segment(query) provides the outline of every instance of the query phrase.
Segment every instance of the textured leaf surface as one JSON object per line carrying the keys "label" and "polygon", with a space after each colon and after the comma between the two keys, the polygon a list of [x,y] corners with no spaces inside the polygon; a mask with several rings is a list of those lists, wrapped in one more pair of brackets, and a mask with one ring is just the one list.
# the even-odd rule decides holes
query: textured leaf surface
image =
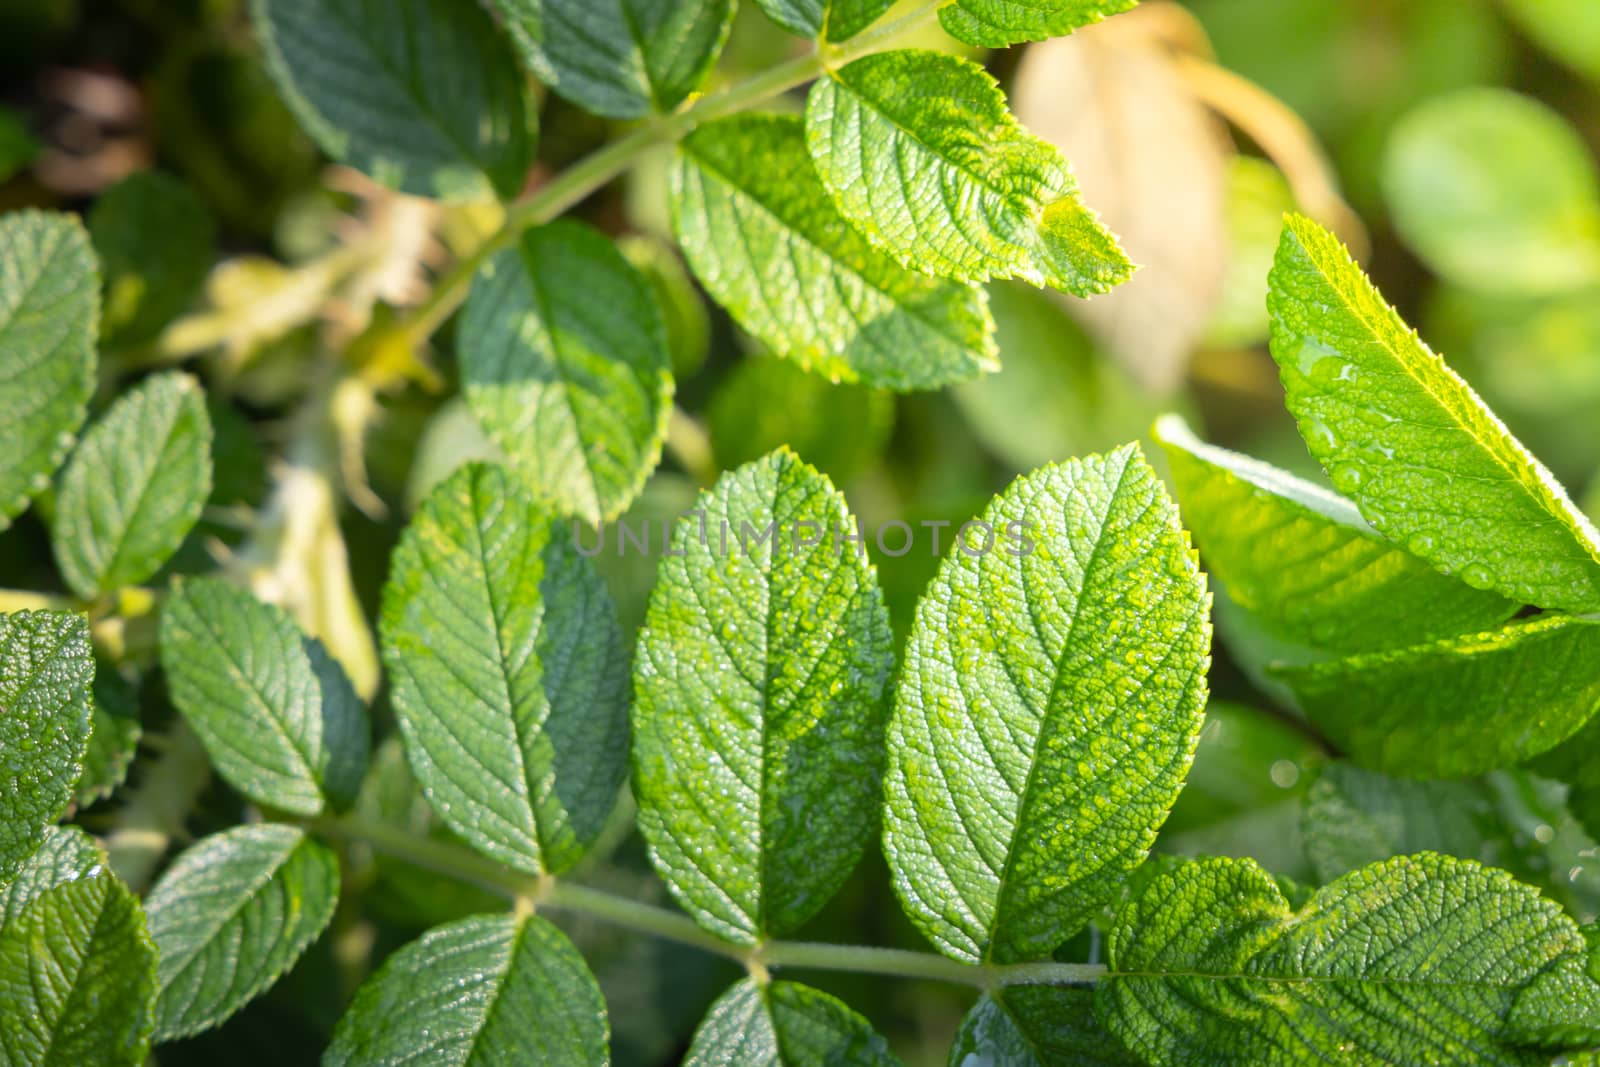
{"label": "textured leaf surface", "polygon": [[111,346],[137,345],[151,340],[172,320],[190,308],[212,266],[215,229],[209,206],[184,183],[158,171],[137,171],[96,197],[86,223],[104,275],[105,303],[101,325],[103,340]]}
{"label": "textured leaf surface", "polygon": [[592,1067],[609,1063],[606,1005],[582,957],[562,933],[540,917],[477,916],[435,929],[395,953],[362,987],[337,1028],[323,1067],[487,1067],[505,1064],[537,1064],[543,1067]]}
{"label": "textured leaf surface", "polygon": [[57,886],[100,873],[107,865],[106,857],[93,838],[76,826],[52,826],[45,829],[38,840],[38,847],[11,879],[0,886],[0,929],[17,921],[36,899]]}
{"label": "textured leaf surface", "polygon": [[897,1067],[899,1061],[891,1054],[886,1041],[873,1030],[869,1022],[836,998],[795,982],[775,982],[763,987],[748,978],[734,985],[710,1009],[695,1035],[683,1067],[808,1067],[815,1064],[847,1064],[851,1067]]}
{"label": "textured leaf surface", "polygon": [[625,119],[672,110],[700,86],[725,42],[734,15],[734,0],[495,0],[527,64],[541,80],[570,102],[602,116]]}
{"label": "textured leaf surface", "polygon": [[519,245],[492,258],[473,283],[458,339],[465,395],[481,426],[537,491],[561,510],[597,524],[621,514],[658,461],[673,390],[661,313],[648,284],[604,236],[575,222],[559,222],[526,232]]}
{"label": "textured leaf surface", "polygon": [[963,1019],[949,1056],[949,1067],[1142,1067],[1143,1062],[1133,1057],[1096,1017],[1094,988],[1016,986],[982,996]]}
{"label": "textured leaf surface", "polygon": [[532,155],[520,71],[489,16],[476,4],[443,0],[252,0],[253,18],[274,80],[297,119],[327,153],[389,186],[421,197],[472,198],[492,190],[505,198],[517,193]]}
{"label": "textured leaf surface", "polygon": [[1082,296],[1104,292],[1128,278],[1133,269],[1114,238],[1078,199],[1069,167],[1052,146],[1024,131],[1010,114],[996,82],[977,65],[949,55],[901,49],[869,56],[825,76],[811,89],[806,108],[807,143],[820,176],[846,219],[908,268],[971,282],[1013,276]]}
{"label": "textured leaf surface", "polygon": [[1450,577],[1377,535],[1349,501],[1272,466],[1199,441],[1176,415],[1159,420],[1154,434],[1165,449],[1185,521],[1194,534],[1210,572],[1224,581],[1231,599],[1282,640],[1338,651],[1355,652],[1396,647],[1495,626],[1515,614],[1519,605]]}
{"label": "textured leaf surface", "polygon": [[672,222],[687,259],[705,288],[749,332],[782,355],[831,378],[901,389],[934,388],[998,368],[984,294],[974,286],[940,280],[907,270],[856,232],[839,214],[806,154],[803,122],[792,116],[748,115],[704,125],[684,141],[672,179]]}
{"label": "textured leaf surface", "polygon": [[237,827],[201,840],[178,857],[151,890],[145,902],[150,934],[159,951],[156,1040],[164,1041],[197,1033],[219,1024],[272,985],[319,936],[333,916],[339,893],[339,866],[334,854],[296,828],[279,823]]}
{"label": "textured leaf surface", "polygon": [[0,440],[7,442],[0,454],[0,531],[42,490],[65,455],[86,414],[86,405],[96,385],[95,343],[99,326],[98,273],[87,235],[75,220],[65,215],[20,210],[0,218]]}
{"label": "textured leaf surface", "polygon": [[940,10],[940,22],[950,35],[966,43],[982,47],[999,48],[1026,41],[1041,41],[1068,34],[1075,30],[1101,21],[1106,17],[1131,10],[1139,0],[987,0],[956,0]]}
{"label": "textured leaf surface", "polygon": [[52,528],[53,549],[67,583],[85,599],[148,579],[173,555],[198,519],[212,488],[211,427],[201,386],[187,374],[174,372],[152,377],[121,396],[85,436],[62,477]]}
{"label": "textured leaf surface", "polygon": [[1212,860],[1188,863],[1158,877],[1119,916],[1110,941],[1112,976],[1100,985],[1100,1012],[1114,1032],[1143,1059],[1171,1066],[1236,1064],[1258,1067],[1316,1062],[1356,1065],[1399,1065],[1453,1063],[1534,1065],[1549,1059],[1504,1042],[1505,1019],[1520,988],[1553,962],[1584,947],[1578,927],[1553,904],[1502,872],[1431,853],[1395,859],[1356,871],[1316,893],[1301,911],[1292,912],[1277,884],[1251,860]]}
{"label": "textured leaf surface", "polygon": [[[1598,956],[1592,951],[1569,954],[1527,985],[1517,997],[1507,1021],[1509,1034],[1518,1042],[1543,1048],[1594,1046],[1600,1043],[1600,978],[1596,977]],[[1591,925],[1585,932],[1592,944],[1600,931]]]}
{"label": "textured leaf surface", "polygon": [[779,25],[802,37],[833,42],[846,40],[869,26],[894,5],[895,0],[756,0],[757,5]]}
{"label": "textured leaf surface", "polygon": [[1600,622],[1552,615],[1486,632],[1454,637],[1390,652],[1373,652],[1310,665],[1277,667],[1272,673],[1289,685],[1305,712],[1342,750],[1367,767],[1403,776],[1458,777],[1510,766],[1549,749],[1577,731],[1600,707]]}
{"label": "textured leaf surface", "polygon": [[826,479],[785,449],[726,474],[674,530],[671,551],[663,556],[635,656],[634,785],[640,824],[657,868],[680,903],[707,929],[742,944],[792,929],[816,912],[844,881],[869,841],[879,794],[886,685],[892,665],[891,632],[874,570],[840,534],[855,530],[843,498]]}
{"label": "textured leaf surface", "polygon": [[90,687],[94,671],[85,616],[62,612],[21,612],[0,615],[0,884],[7,881],[39,843],[39,834],[59,817],[68,804],[78,779],[91,728]]}
{"label": "textured leaf surface", "polygon": [[136,1067],[144,1061],[149,1042],[155,986],[156,951],[145,932],[144,918],[134,897],[115,877],[105,871],[65,881],[38,894],[0,929],[0,1003],[5,1004],[4,1025],[0,1025],[0,1061],[11,1067]]}
{"label": "textured leaf surface", "polygon": [[136,692],[109,664],[98,663],[92,687],[91,732],[84,756],[82,773],[75,787],[75,802],[82,808],[108,796],[123,784],[135,756],[142,731]]}
{"label": "textured leaf surface", "polygon": [[1356,266],[1338,240],[1308,220],[1295,215],[1286,226],[1271,277],[1272,349],[1303,438],[1334,482],[1381,534],[1469,585],[1546,608],[1585,611],[1600,610],[1600,536],[1552,476],[1508,431],[1469,386],[1413,334]]}
{"label": "textured leaf surface", "polygon": [[1083,926],[1114,893],[1121,876],[1142,862],[1189,769],[1202,721],[1210,640],[1209,599],[1173,504],[1135,445],[1040,470],[1013,483],[981,517],[993,530],[1021,529],[1033,542],[1033,552],[1003,540],[984,553],[979,533],[957,543],[918,606],[889,731],[884,848],[897,890],[912,919],[940,950],[959,959],[1008,961],[1043,958]]}
{"label": "textured leaf surface", "polygon": [[399,543],[384,596],[382,646],[410,762],[433,807],[450,827],[488,855],[533,874],[568,869],[600,832],[626,774],[628,670],[623,638],[606,588],[572,543],[569,524],[552,520],[504,468],[473,463],[460,469],[431,493]]}
{"label": "textured leaf surface", "polygon": [[159,648],[173,702],[195,730],[217,771],[238,790],[259,803],[301,815],[315,815],[323,809],[325,794],[339,802],[353,794],[365,763],[367,742],[365,712],[324,650],[303,635],[287,613],[218,578],[180,581],[163,608]]}

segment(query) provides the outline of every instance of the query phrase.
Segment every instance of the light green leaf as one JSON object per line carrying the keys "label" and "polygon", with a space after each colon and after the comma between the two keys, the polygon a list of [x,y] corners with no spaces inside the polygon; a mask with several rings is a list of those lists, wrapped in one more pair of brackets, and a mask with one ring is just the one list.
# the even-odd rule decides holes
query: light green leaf
{"label": "light green leaf", "polygon": [[1274,258],[1284,215],[1293,210],[1296,202],[1284,174],[1270,162],[1253,156],[1235,155],[1228,159],[1225,217],[1228,240],[1226,269],[1204,342],[1207,346],[1221,348],[1254,346],[1268,337],[1269,323],[1266,280]]}
{"label": "light green leaf", "polygon": [[63,882],[38,894],[13,918],[0,927],[0,1002],[5,1005],[5,1024],[0,1026],[0,1062],[12,1067],[135,1067],[144,1062],[149,1043],[155,987],[156,950],[145,933],[144,917],[134,896],[110,873],[103,871]]}
{"label": "light green leaf", "polygon": [[963,42],[980,47],[1003,48],[1016,43],[1045,40],[1070,34],[1075,30],[1101,21],[1110,16],[1132,10],[1138,0],[1013,0],[955,0],[939,10],[940,21],[947,33]]}
{"label": "light green leaf", "polygon": [[1559,113],[1529,98],[1505,89],[1475,88],[1432,98],[1406,115],[1394,126],[1382,164],[1383,191],[1394,223],[1403,238],[1435,272],[1457,284],[1495,294],[1544,294],[1574,290],[1600,281],[1600,184],[1591,152],[1581,136]]}
{"label": "light green leaf", "polygon": [[1555,905],[1501,871],[1426,852],[1360,869],[1323,888],[1295,913],[1272,878],[1249,859],[1190,862],[1158,876],[1120,914],[1110,940],[1111,976],[1099,985],[1100,1017],[1142,1059],[1172,1067],[1231,1064],[1265,1067],[1320,1062],[1363,1067],[1399,1067],[1428,1064],[1535,1065],[1549,1060],[1504,1041],[1505,1020],[1519,990],[1554,961],[1584,947],[1577,926]]}
{"label": "light green leaf", "polygon": [[212,266],[215,225],[208,205],[185,184],[158,171],[138,171],[116,184],[95,200],[86,223],[104,274],[105,304],[100,328],[105,343],[112,346],[134,346],[153,340],[162,328],[191,306]]}
{"label": "light green leaf", "polygon": [[90,687],[94,671],[85,616],[66,612],[27,611],[0,615],[0,752],[6,755],[0,770],[0,884],[7,882],[38,845],[40,833],[60,816],[71,800],[91,731]]}
{"label": "light green leaf", "polygon": [[274,82],[299,122],[327,153],[395,189],[421,196],[469,199],[493,192],[507,199],[519,190],[532,157],[529,114],[525,110],[523,84],[514,57],[480,4],[441,0],[250,0],[254,21]]}
{"label": "light green leaf", "polygon": [[701,85],[721,50],[733,20],[734,0],[495,0],[526,62],[537,77],[565,99],[596,114],[622,119],[672,111]]}
{"label": "light green leaf", "polygon": [[560,509],[596,524],[613,518],[625,509],[658,461],[674,390],[661,315],[649,286],[606,237],[576,222],[558,222],[526,232],[517,246],[494,257],[474,280],[457,341],[466,400],[487,434],[539,493]]}
{"label": "light green leaf", "polygon": [[831,378],[901,389],[935,388],[998,368],[983,292],[974,286],[940,280],[905,269],[854,230],[839,214],[806,154],[804,124],[793,116],[745,115],[704,125],[684,141],[672,177],[672,226],[698,279],[746,330],[780,354]]}
{"label": "light green leaf", "polygon": [[40,896],[58,886],[100,873],[107,865],[107,858],[93,838],[76,826],[50,826],[43,831],[36,849],[12,879],[0,885],[0,930],[19,920],[26,909]]}
{"label": "light green leaf", "polygon": [[1593,81],[1600,82],[1600,12],[1586,0],[1501,0],[1501,5],[1528,35],[1557,58]]}
{"label": "light green leaf", "polygon": [[217,578],[179,580],[162,610],[159,651],[173,702],[198,735],[218,773],[250,800],[299,815],[318,815],[327,797],[338,804],[353,796],[365,764],[368,743],[365,711],[320,643],[305,637],[284,609],[262,603],[246,591]]}
{"label": "light green leaf", "polygon": [[1547,750],[1573,734],[1600,709],[1600,622],[1549,614],[1530,621],[1515,621],[1499,629],[1454,637],[1400,649],[1359,654],[1332,661],[1274,668],[1271,674],[1287,683],[1307,715],[1344,751],[1361,764],[1383,772],[1412,777],[1459,777],[1511,766]]}
{"label": "light green leaf", "polygon": [[960,537],[917,608],[890,729],[883,846],[901,901],[920,929],[941,951],[956,958],[1003,962],[1043,958],[1080,929],[1116,893],[1121,877],[1142,862],[1189,769],[1202,723],[1210,639],[1209,598],[1173,503],[1134,444],[1117,451],[1040,469],[1012,484],[981,517],[991,530],[1020,537],[995,540],[985,553],[981,531]]}
{"label": "light green leaf", "polygon": [[487,1067],[506,1064],[535,1064],[545,1067],[601,1067],[609,1063],[607,1013],[599,988],[579,953],[559,930],[538,916],[477,916],[437,928],[395,953],[362,987],[339,1024],[322,1067]]}
{"label": "light green leaf", "polygon": [[1289,218],[1271,277],[1272,349],[1287,391],[1287,402],[1313,455],[1380,534],[1470,585],[1545,608],[1600,611],[1600,536],[1548,471],[1509,432],[1469,386],[1418,339],[1360,271],[1338,240],[1304,217]]}
{"label": "light green leaf", "polygon": [[873,1030],[869,1022],[836,998],[796,982],[774,982],[763,986],[744,978],[715,1002],[697,1030],[683,1067],[809,1067],[826,1063],[855,1067],[898,1067],[899,1062],[890,1052],[886,1041]]}
{"label": "light green leaf", "polygon": [[187,374],[171,372],[150,378],[121,396],[83,439],[64,472],[51,528],[55,557],[69,586],[86,599],[147,580],[175,553],[200,516],[212,486],[211,427],[201,386]]}
{"label": "light green leaf", "polygon": [[460,469],[430,494],[400,541],[384,596],[381,632],[384,658],[394,686],[393,700],[412,767],[436,812],[458,835],[499,861],[534,874],[568,870],[600,832],[626,774],[628,673],[624,641],[604,585],[577,551],[566,524],[551,519],[504,468],[474,463]]}
{"label": "light green leaf", "polygon": [[892,664],[892,638],[875,571],[844,537],[856,531],[843,497],[826,479],[785,449],[726,474],[678,524],[663,559],[635,656],[634,781],[641,827],[657,869],[680,903],[709,931],[745,945],[793,929],[816,912],[841,885],[869,841],[879,794],[886,687]]}
{"label": "light green leaf", "polygon": [[756,0],[758,6],[776,23],[799,36],[819,41],[836,42],[846,40],[871,25],[895,4],[895,0]]}
{"label": "light green leaf", "polygon": [[89,239],[81,225],[71,216],[23,210],[0,217],[0,436],[7,444],[0,452],[0,530],[4,530],[34,495],[46,488],[85,418],[87,403],[96,385],[95,344],[98,330],[99,282]]}
{"label": "light green leaf", "polygon": [[137,697],[131,685],[109,664],[102,662],[97,664],[92,687],[91,733],[83,760],[83,769],[75,787],[75,803],[80,807],[86,807],[111,795],[125,780],[142,734]]}
{"label": "light green leaf", "polygon": [[1030,986],[1015,986],[983,995],[962,1021],[948,1059],[949,1067],[1143,1067],[1143,1062],[1134,1058],[1094,1015],[1095,995],[1094,988]]}
{"label": "light green leaf", "polygon": [[1515,615],[1519,605],[1445,575],[1379,536],[1347,500],[1272,466],[1199,441],[1180,418],[1167,415],[1158,421],[1153,434],[1165,450],[1185,521],[1192,530],[1210,572],[1225,581],[1230,598],[1282,640],[1336,651],[1356,652],[1398,647],[1495,626]]}
{"label": "light green leaf", "polygon": [[865,57],[821,78],[810,92],[806,109],[807,144],[816,168],[843,215],[864,235],[910,269],[970,282],[1014,276],[1081,296],[1104,292],[1128,279],[1133,269],[1116,240],[1078,199],[1070,169],[1054,147],[1024,131],[1014,119],[996,82],[977,65],[951,55],[901,49]]}
{"label": "light green leaf", "polygon": [[215,1027],[271,986],[319,936],[333,916],[339,893],[339,866],[333,853],[295,827],[278,824],[239,826],[202,840],[179,855],[147,895],[146,904],[150,935],[159,951],[156,1041],[169,1041]]}

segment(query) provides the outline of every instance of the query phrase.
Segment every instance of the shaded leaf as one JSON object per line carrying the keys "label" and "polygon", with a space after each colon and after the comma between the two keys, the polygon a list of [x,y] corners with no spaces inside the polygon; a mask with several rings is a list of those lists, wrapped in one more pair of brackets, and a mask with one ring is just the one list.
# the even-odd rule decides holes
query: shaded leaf
{"label": "shaded leaf", "polygon": [[1016,986],[983,995],[963,1019],[949,1056],[949,1067],[1139,1067],[1144,1062],[1133,1057],[1096,1017],[1094,988]]}
{"label": "shaded leaf", "polygon": [[757,5],[779,25],[802,37],[833,42],[846,40],[872,24],[895,4],[895,0],[756,0]]}
{"label": "shaded leaf", "polygon": [[869,1022],[836,998],[796,982],[774,982],[763,986],[744,978],[714,1003],[697,1031],[683,1067],[804,1067],[815,1064],[848,1064],[852,1067],[896,1067],[900,1063],[890,1052],[886,1041],[873,1030]]}
{"label": "shaded leaf", "polygon": [[123,784],[135,756],[142,730],[136,695],[131,685],[109,664],[98,663],[92,687],[91,733],[83,760],[83,769],[75,788],[75,803],[82,808],[107,797]]}
{"label": "shaded leaf", "polygon": [[101,332],[106,345],[129,346],[149,342],[171,321],[190,308],[212,265],[215,225],[208,206],[186,184],[158,171],[138,171],[117,183],[96,199],[86,221],[103,272],[105,293]]}

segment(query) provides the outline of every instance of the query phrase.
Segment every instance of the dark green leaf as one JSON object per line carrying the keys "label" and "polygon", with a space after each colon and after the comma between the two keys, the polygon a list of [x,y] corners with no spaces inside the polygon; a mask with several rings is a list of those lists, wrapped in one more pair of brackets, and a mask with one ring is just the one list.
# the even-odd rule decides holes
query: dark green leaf
{"label": "dark green leaf", "polygon": [[779,25],[802,37],[820,41],[837,42],[850,38],[873,23],[894,5],[895,0],[756,0],[758,6]]}
{"label": "dark green leaf", "polygon": [[795,982],[774,982],[763,986],[747,978],[731,988],[711,1008],[695,1035],[683,1067],[808,1067],[825,1064],[855,1067],[898,1067],[899,1061],[890,1053],[886,1041],[872,1029],[869,1022],[836,998]]}
{"label": "dark green leaf", "polygon": [[137,697],[131,685],[109,664],[101,663],[97,665],[92,687],[92,730],[83,761],[83,770],[75,788],[75,803],[81,807],[88,806],[108,796],[124,783],[142,733]]}
{"label": "dark green leaf", "polygon": [[102,338],[110,346],[138,345],[153,340],[163,327],[187,310],[199,292],[212,263],[215,228],[208,206],[183,183],[157,171],[139,171],[122,180],[97,198],[86,222],[104,274],[105,303],[101,325]]}
{"label": "dark green leaf", "polygon": [[1133,1057],[1094,1015],[1095,993],[1093,988],[1017,986],[985,994],[964,1018],[949,1057],[949,1067],[1141,1067],[1143,1062]]}

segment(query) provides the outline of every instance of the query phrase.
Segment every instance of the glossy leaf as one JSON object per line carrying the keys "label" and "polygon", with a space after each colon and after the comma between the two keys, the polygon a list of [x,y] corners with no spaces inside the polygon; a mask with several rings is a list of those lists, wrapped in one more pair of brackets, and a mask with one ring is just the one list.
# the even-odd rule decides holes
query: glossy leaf
{"label": "glossy leaf", "polygon": [[738,982],[713,1005],[694,1037],[683,1067],[807,1067],[814,1064],[847,1064],[851,1067],[898,1067],[899,1061],[891,1054],[886,1041],[873,1030],[869,1022],[836,998],[798,983],[783,981],[760,985],[749,979]]}
{"label": "glossy leaf", "polygon": [[570,869],[600,831],[626,775],[628,676],[625,648],[610,597],[587,561],[578,555],[567,523],[551,519],[505,468],[471,463],[434,488],[396,548],[383,605],[381,646],[394,689],[393,700],[411,764],[434,809],[453,830],[485,853],[531,874]]}
{"label": "glossy leaf", "polygon": [[1202,723],[1210,638],[1209,599],[1173,504],[1135,445],[1040,470],[1015,482],[981,516],[990,530],[1022,533],[1029,542],[996,539],[986,552],[978,530],[960,537],[917,608],[888,737],[884,850],[901,900],[918,927],[942,952],[963,959],[1005,962],[1043,958],[1085,925],[1116,892],[1120,878],[1142,862],[1188,771]]}
{"label": "glossy leaf", "polygon": [[1014,0],[955,0],[939,9],[940,22],[950,35],[968,44],[990,48],[1003,48],[1015,43],[1045,40],[1066,35],[1077,29],[1099,22],[1107,17],[1133,9],[1139,0],[1037,0],[1019,3]]}
{"label": "glossy leaf", "polygon": [[791,930],[815,913],[840,886],[868,844],[879,794],[886,687],[893,660],[889,622],[873,568],[844,537],[855,533],[844,499],[826,479],[785,449],[726,474],[674,530],[671,550],[663,555],[635,658],[634,792],[639,804],[639,822],[657,869],[680,903],[708,930],[742,944]]}
{"label": "glossy leaf", "polygon": [[107,866],[106,855],[92,837],[76,826],[50,826],[41,833],[35,850],[13,876],[0,885],[0,930],[17,921],[31,904],[43,894],[61,885],[101,873]]}
{"label": "glossy leaf", "polygon": [[757,5],[779,25],[802,37],[820,41],[837,42],[850,38],[869,26],[893,6],[896,0],[756,0]]}

